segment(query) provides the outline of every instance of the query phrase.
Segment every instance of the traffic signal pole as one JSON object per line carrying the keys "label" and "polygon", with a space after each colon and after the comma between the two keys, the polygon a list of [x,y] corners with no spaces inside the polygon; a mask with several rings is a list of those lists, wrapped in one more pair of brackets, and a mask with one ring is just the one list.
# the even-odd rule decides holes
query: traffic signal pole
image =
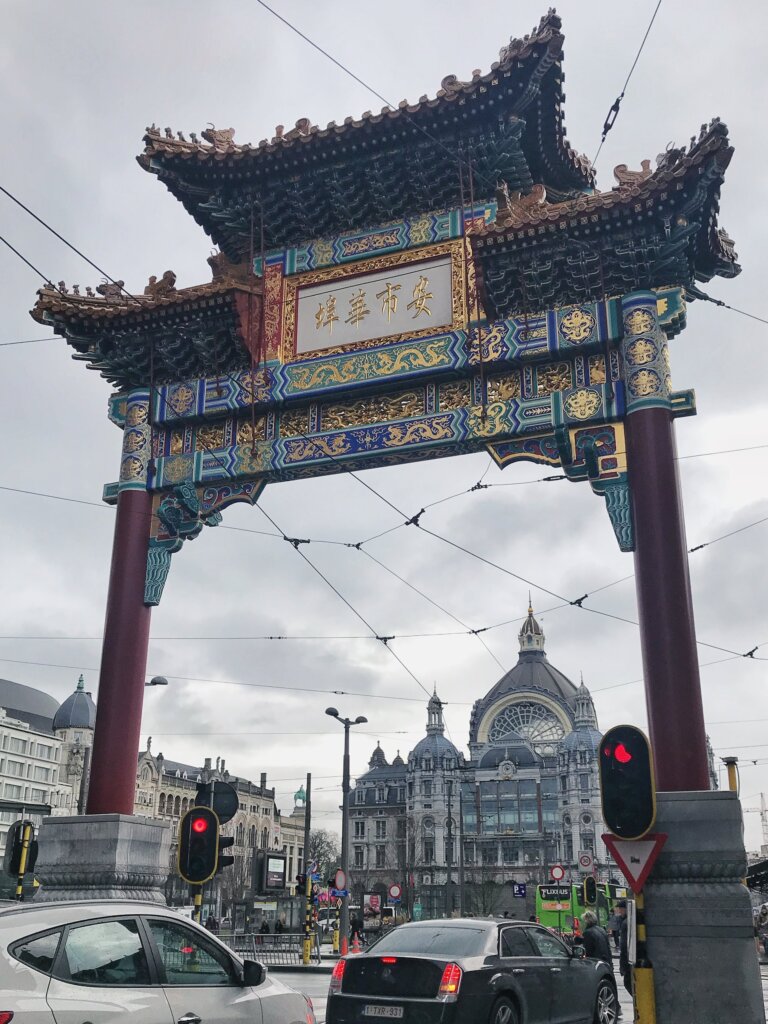
{"label": "traffic signal pole", "polygon": [[308,773],[306,779],[306,792],[304,834],[304,862],[303,866],[305,877],[305,907],[303,953],[302,961],[305,966],[310,964],[311,957],[312,913],[313,909],[312,896],[312,864],[309,850],[311,830],[311,773]]}
{"label": "traffic signal pole", "polygon": [[197,924],[201,924],[201,917],[203,897],[203,885],[196,885],[194,888],[193,906],[194,904],[193,919]]}
{"label": "traffic signal pole", "polygon": [[16,901],[23,901],[23,883],[26,872],[33,831],[33,825],[29,822],[25,822],[22,829],[22,840],[15,896]]}

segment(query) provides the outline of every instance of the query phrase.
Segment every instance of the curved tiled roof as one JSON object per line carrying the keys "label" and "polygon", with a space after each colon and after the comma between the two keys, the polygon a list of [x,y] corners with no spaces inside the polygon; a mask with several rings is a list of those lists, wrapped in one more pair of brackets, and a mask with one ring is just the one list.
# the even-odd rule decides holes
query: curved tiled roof
{"label": "curved tiled roof", "polygon": [[[537,258],[540,267],[550,263],[548,278],[561,280],[571,303],[641,288],[658,287],[672,283],[686,286],[717,275],[730,277],[740,273],[732,240],[717,225],[720,186],[733,154],[725,124],[716,119],[703,128],[688,148],[671,148],[659,157],[657,169],[651,173],[650,161],[644,161],[641,171],[631,171],[621,164],[613,171],[619,184],[610,191],[582,195],[551,203],[546,201],[546,188],[539,183],[526,195],[501,193],[495,223],[478,227],[470,236],[477,265],[478,278],[487,308],[494,317],[509,316],[514,310],[545,308],[559,303],[559,295],[522,295],[519,288],[520,266]],[[615,268],[628,275],[616,281],[596,273],[584,273],[583,288],[572,265],[569,273],[560,273],[560,260],[575,260],[568,241],[583,248],[586,263],[605,257],[606,275]],[[643,259],[615,258],[614,247],[627,249],[627,232],[646,239]],[[558,254],[554,262],[549,258],[554,249]]]}
{"label": "curved tiled roof", "polygon": [[405,102],[322,128],[301,117],[290,131],[278,125],[273,136],[254,145],[234,142],[234,129],[207,128],[199,137],[153,126],[146,131],[140,166],[159,177],[212,238],[234,258],[247,252],[252,192],[261,198],[267,247],[272,248],[424,212],[425,178],[433,210],[462,205],[458,168],[459,148],[474,154],[477,199],[490,199],[497,178],[512,179],[523,189],[540,180],[564,196],[593,187],[594,173],[588,160],[574,151],[564,136],[561,62],[563,41],[560,19],[552,9],[528,37],[510,40],[486,75],[476,71],[464,82],[449,74],[434,98],[422,96],[417,103]]}

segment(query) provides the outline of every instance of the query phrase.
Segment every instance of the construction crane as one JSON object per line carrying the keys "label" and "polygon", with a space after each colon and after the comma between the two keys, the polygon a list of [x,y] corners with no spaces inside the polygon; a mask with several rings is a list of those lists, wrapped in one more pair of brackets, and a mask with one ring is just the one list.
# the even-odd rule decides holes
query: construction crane
{"label": "construction crane", "polygon": [[766,803],[765,793],[760,792],[760,807],[743,808],[743,813],[759,813],[761,819],[763,852],[768,852],[768,807]]}

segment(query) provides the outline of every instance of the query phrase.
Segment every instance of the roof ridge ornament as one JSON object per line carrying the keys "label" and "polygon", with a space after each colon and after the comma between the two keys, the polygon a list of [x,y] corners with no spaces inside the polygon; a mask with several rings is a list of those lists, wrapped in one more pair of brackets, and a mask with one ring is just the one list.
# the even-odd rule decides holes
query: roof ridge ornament
{"label": "roof ridge ornament", "polygon": [[630,170],[627,164],[620,164],[614,167],[613,174],[618,184],[618,188],[631,188],[640,183],[652,175],[650,158],[641,160],[641,170],[637,171]]}
{"label": "roof ridge ornament", "polygon": [[[201,132],[201,137],[212,145],[215,151],[225,153],[238,147],[234,142],[235,128],[220,129],[216,129],[214,124],[209,122],[209,126]],[[172,133],[170,138],[173,138]]]}
{"label": "roof ridge ornament", "polygon": [[540,183],[534,184],[529,192],[525,194],[518,191],[511,192],[506,182],[502,180],[497,187],[496,192],[497,209],[496,225],[500,227],[519,226],[526,222],[529,218],[530,212],[546,203],[546,187]]}

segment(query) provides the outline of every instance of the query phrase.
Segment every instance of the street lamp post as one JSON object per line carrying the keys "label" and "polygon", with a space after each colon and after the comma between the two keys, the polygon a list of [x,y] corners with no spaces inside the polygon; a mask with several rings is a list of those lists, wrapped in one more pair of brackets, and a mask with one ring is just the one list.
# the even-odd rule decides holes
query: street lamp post
{"label": "street lamp post", "polygon": [[[354,720],[347,718],[342,718],[336,708],[330,707],[326,709],[326,714],[336,719],[344,728],[344,746],[342,788],[342,810],[341,867],[346,879],[347,892],[350,886],[349,863],[349,806],[350,774],[349,735],[351,725],[365,724],[368,720],[363,716],[359,716]],[[340,949],[343,956],[348,950],[349,918],[349,896],[342,897],[340,916]]]}

